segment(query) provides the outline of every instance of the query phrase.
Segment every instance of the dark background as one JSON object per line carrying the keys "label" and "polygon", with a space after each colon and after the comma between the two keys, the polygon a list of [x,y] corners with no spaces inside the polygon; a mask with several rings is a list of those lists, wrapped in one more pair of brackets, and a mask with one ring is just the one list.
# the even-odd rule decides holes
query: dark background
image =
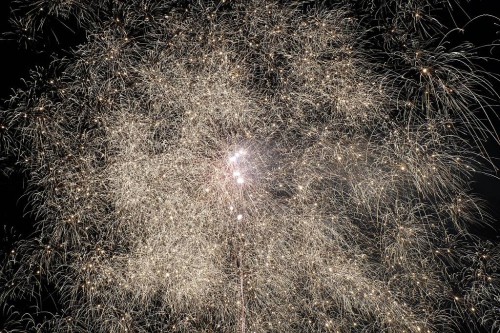
{"label": "dark background", "polygon": [[[50,54],[56,50],[67,49],[75,46],[84,41],[84,36],[80,33],[56,27],[60,32],[59,44],[42,46],[42,52],[27,49],[14,38],[0,37],[0,57],[1,61],[0,82],[0,100],[7,100],[15,88],[22,87],[21,78],[28,76],[29,70],[37,66],[46,66],[50,61]],[[27,201],[23,196],[25,178],[20,172],[15,170],[8,176],[2,172],[2,167],[10,163],[3,161],[4,153],[0,149],[0,259],[5,251],[9,251],[13,241],[26,237],[33,231],[34,219],[29,213]],[[494,43],[500,43],[500,20],[490,16],[500,16],[500,0],[474,0],[463,5],[464,11],[454,10],[453,15],[458,26],[462,26],[472,18],[484,15],[468,25],[463,36],[464,41],[468,40],[477,45],[484,45]],[[488,211],[492,216],[492,228],[478,227],[473,231],[495,242],[500,242],[500,180],[496,177],[500,177],[500,145],[493,137],[484,143],[494,165],[490,165],[491,175],[477,174],[474,179],[473,187],[475,192],[486,201]],[[486,71],[500,75],[500,46],[491,48],[485,48],[482,55],[498,59],[482,63]],[[11,0],[0,0],[0,35],[12,30],[9,20]],[[496,131],[500,132],[500,106],[494,106],[492,110],[488,110]],[[443,13],[443,20],[448,26],[452,27],[452,21]],[[500,82],[495,82],[496,91],[500,93]],[[500,100],[493,103],[500,104]],[[0,325],[2,320],[0,315]]]}

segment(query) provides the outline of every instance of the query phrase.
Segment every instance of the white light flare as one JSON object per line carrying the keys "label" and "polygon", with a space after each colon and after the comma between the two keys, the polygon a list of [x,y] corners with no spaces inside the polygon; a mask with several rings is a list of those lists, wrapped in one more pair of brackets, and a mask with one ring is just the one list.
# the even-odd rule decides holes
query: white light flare
{"label": "white light flare", "polygon": [[[248,153],[243,149],[239,149],[234,155],[230,156],[229,159],[229,164],[233,166],[234,167],[241,162],[242,157],[246,155]],[[242,174],[242,172],[238,169],[237,169],[233,171],[233,176],[236,180],[237,184],[241,185],[245,183],[245,179]]]}

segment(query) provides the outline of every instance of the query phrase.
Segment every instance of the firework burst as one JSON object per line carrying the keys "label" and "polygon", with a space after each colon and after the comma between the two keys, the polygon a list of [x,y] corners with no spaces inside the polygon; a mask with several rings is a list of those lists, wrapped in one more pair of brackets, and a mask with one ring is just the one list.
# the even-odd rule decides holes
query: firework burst
{"label": "firework burst", "polygon": [[[432,17],[436,1],[362,1],[346,4],[312,4],[306,1],[117,1],[37,0],[17,3],[23,15],[14,20],[27,41],[36,41],[39,31],[47,31],[47,22],[72,18],[87,34],[86,42],[44,71],[36,70],[24,90],[17,91],[2,114],[2,146],[29,174],[31,202],[39,221],[35,237],[18,243],[5,262],[0,277],[5,286],[0,294],[5,305],[21,300],[35,306],[31,316],[10,311],[9,333],[21,330],[62,332],[451,332],[461,323],[498,330],[498,248],[467,233],[469,223],[482,220],[480,205],[469,189],[472,176],[480,167],[480,146],[468,143],[466,132],[478,141],[488,133],[471,107],[487,108],[486,94],[494,89],[474,64],[474,50],[469,44],[451,49],[442,38],[447,30]],[[38,298],[43,288],[50,290],[57,310],[44,315]]]}

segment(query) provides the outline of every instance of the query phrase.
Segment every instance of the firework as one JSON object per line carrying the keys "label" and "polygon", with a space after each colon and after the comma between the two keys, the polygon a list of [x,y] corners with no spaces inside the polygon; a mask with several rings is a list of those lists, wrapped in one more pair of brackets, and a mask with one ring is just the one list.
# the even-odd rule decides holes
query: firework
{"label": "firework", "polygon": [[[24,90],[17,91],[2,114],[3,146],[29,173],[31,202],[39,221],[35,237],[18,243],[2,267],[2,302],[31,302],[36,310],[32,316],[12,313],[6,329],[61,332],[450,332],[461,322],[498,330],[498,248],[467,233],[469,223],[483,220],[479,202],[468,188],[473,174],[480,169],[480,147],[468,143],[464,131],[478,140],[487,133],[470,107],[486,107],[491,84],[477,72],[471,46],[448,48],[441,37],[448,31],[432,17],[434,2],[370,1],[318,5],[307,2],[243,1],[204,1],[181,3],[174,1],[39,1],[19,2],[23,15],[15,20],[27,41],[35,41],[51,20],[71,18],[87,33],[86,41],[67,56],[55,61],[47,71],[36,70]],[[57,310],[45,314],[37,297],[43,288],[51,290]],[[391,21],[391,28],[382,26],[383,19]]]}

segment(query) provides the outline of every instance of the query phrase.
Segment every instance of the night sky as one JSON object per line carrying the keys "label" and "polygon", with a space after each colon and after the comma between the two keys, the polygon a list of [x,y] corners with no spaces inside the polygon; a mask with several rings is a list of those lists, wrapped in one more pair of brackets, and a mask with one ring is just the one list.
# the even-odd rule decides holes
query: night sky
{"label": "night sky", "polygon": [[[85,38],[79,31],[72,32],[62,26],[54,26],[54,31],[57,31],[58,39],[53,38],[48,41],[46,45],[28,46],[28,50],[17,43],[17,39],[9,37],[9,6],[10,0],[1,0],[0,5],[0,34],[4,34],[3,40],[0,40],[0,49],[3,68],[1,72],[0,91],[0,99],[7,100],[13,89],[22,86],[22,78],[27,77],[30,69],[36,66],[46,66],[50,61],[52,53],[65,54],[60,51],[75,46]],[[35,218],[30,216],[26,198],[23,199],[24,177],[15,167],[11,171],[13,160],[3,157],[3,152],[0,152],[0,167],[8,169],[9,176],[0,172],[0,258],[3,258],[3,251],[9,251],[12,241],[28,236],[33,229]],[[473,226],[473,230],[482,237],[500,243],[500,180],[495,177],[500,177],[500,153],[499,144],[491,137],[484,145],[491,157],[493,163],[490,167],[492,175],[477,174],[473,186],[476,193],[485,200],[488,211],[492,214],[491,227]],[[495,41],[500,44],[500,20],[485,16],[468,25],[463,36],[463,40],[469,40],[478,46]],[[477,0],[463,6],[470,17],[482,15],[500,16],[500,0]],[[486,71],[500,75],[500,46],[484,49],[485,57],[491,51],[491,57],[498,59],[482,63]],[[488,112],[497,132],[500,132],[500,107],[495,107]],[[454,15],[459,27],[469,19],[457,10]],[[496,90],[500,93],[500,83],[496,82]],[[492,22],[496,22],[497,32],[492,28]],[[492,102],[500,105],[500,100]]]}

